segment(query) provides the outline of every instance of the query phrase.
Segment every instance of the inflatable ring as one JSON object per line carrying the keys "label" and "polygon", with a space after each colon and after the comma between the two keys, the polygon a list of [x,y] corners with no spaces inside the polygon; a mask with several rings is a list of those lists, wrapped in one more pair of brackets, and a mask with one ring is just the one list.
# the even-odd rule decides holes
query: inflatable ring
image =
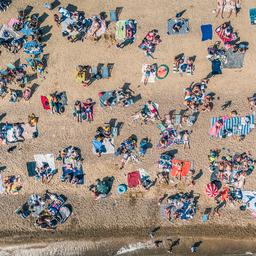
{"label": "inflatable ring", "polygon": [[167,65],[163,64],[161,65],[157,68],[156,76],[158,79],[162,79],[166,78],[169,72],[169,67]]}
{"label": "inflatable ring", "polygon": [[125,184],[120,184],[117,188],[118,195],[119,194],[124,194],[127,190],[127,185]]}

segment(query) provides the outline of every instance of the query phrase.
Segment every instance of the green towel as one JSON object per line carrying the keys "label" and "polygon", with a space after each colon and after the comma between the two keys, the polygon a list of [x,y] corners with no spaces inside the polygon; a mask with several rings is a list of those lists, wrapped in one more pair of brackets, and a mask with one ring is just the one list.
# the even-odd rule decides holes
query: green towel
{"label": "green towel", "polygon": [[126,21],[125,20],[121,20],[117,22],[116,25],[116,39],[119,40],[124,40],[126,37],[126,32],[125,25]]}

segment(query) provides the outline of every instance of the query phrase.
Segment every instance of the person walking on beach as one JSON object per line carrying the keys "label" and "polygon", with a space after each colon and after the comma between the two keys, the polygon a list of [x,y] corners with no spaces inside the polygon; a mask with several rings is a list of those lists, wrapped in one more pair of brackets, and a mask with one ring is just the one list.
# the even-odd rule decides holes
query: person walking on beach
{"label": "person walking on beach", "polygon": [[166,252],[170,253],[174,253],[172,251],[174,247],[179,245],[180,241],[180,238],[178,238],[178,239],[173,241],[172,239],[168,239],[166,240],[170,241],[170,247],[168,251]]}
{"label": "person walking on beach", "polygon": [[198,249],[202,242],[203,241],[197,241],[199,242],[195,242],[191,247],[191,251],[192,253],[196,253]]}

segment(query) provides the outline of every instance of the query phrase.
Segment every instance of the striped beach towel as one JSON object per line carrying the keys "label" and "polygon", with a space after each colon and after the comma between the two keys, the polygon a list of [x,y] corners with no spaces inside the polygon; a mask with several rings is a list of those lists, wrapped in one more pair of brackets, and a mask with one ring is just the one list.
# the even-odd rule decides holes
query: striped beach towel
{"label": "striped beach towel", "polygon": [[[233,117],[225,119],[223,125],[216,135],[215,137],[219,137],[220,138],[225,137],[225,134],[231,135],[235,135],[244,136],[250,133],[250,132],[254,127],[255,118],[254,115],[248,115],[244,117]],[[212,118],[211,119],[211,128],[215,126],[216,122],[223,118],[221,117],[214,117]]]}

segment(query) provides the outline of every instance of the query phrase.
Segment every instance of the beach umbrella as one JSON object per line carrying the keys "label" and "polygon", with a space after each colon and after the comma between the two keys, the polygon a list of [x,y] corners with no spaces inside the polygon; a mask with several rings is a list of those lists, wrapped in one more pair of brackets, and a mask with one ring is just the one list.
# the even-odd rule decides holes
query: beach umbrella
{"label": "beach umbrella", "polygon": [[209,197],[216,197],[218,194],[218,189],[215,184],[211,183],[207,184],[206,188],[206,192]]}

